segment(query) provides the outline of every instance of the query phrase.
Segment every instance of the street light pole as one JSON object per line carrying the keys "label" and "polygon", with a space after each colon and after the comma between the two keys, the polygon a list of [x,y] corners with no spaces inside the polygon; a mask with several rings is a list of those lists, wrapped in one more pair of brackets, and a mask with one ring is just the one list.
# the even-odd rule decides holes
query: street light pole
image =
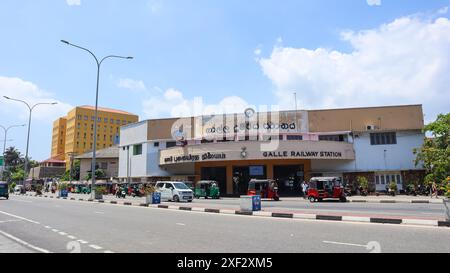
{"label": "street light pole", "polygon": [[0,126],[4,131],[4,138],[3,153],[2,153],[4,160],[4,169],[0,174],[0,178],[3,179],[3,171],[6,171],[6,161],[4,157],[6,152],[6,144],[8,140],[7,139],[7,134],[10,129],[18,127],[22,127],[26,125],[24,124],[22,125],[14,125],[7,127],[5,127],[1,125]]}
{"label": "street light pole", "polygon": [[4,97],[4,98],[15,101],[23,103],[28,107],[29,111],[28,129],[27,138],[26,152],[25,159],[24,169],[25,175],[24,179],[23,184],[25,184],[26,177],[28,172],[28,166],[29,162],[28,158],[29,144],[30,133],[32,116],[32,112],[34,109],[36,107],[40,105],[56,105],[57,103],[58,102],[46,103],[37,103],[31,106],[30,104],[22,100],[12,98],[5,96]]}
{"label": "street light pole", "polygon": [[80,46],[71,43],[65,40],[61,40],[62,43],[75,47],[88,52],[93,56],[96,62],[97,66],[97,74],[96,93],[94,119],[95,117],[94,124],[94,136],[93,151],[93,155],[91,167],[91,174],[92,179],[91,184],[91,190],[92,198],[95,199],[95,189],[96,173],[95,175],[96,167],[96,159],[97,137],[97,133],[98,111],[98,105],[99,87],[100,73],[101,65],[106,59],[110,58],[129,59],[133,59],[133,57],[128,57],[113,55],[109,55],[105,57],[99,61],[99,58],[90,50]]}
{"label": "street light pole", "polygon": [[298,110],[297,105],[297,94],[298,93],[294,92],[295,108],[295,117],[297,130],[299,130],[298,120],[298,116],[297,114]]}

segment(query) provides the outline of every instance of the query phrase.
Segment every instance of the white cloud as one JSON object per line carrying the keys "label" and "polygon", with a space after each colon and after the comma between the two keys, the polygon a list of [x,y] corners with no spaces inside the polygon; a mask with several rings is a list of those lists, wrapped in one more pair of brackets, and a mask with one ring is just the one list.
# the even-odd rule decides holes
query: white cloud
{"label": "white cloud", "polygon": [[381,6],[381,0],[366,0],[368,5],[371,6]]}
{"label": "white cloud", "polygon": [[146,87],[143,81],[139,80],[129,79],[130,78],[127,78],[123,79],[119,79],[118,83],[117,84],[118,87],[126,89],[133,91],[145,91],[146,89]]}
{"label": "white cloud", "polygon": [[449,10],[449,9],[448,5],[447,7],[444,7],[438,10],[438,14],[444,15],[442,14],[447,14]]}
{"label": "white cloud", "polygon": [[259,48],[258,48],[254,50],[254,54],[257,56],[259,56],[262,52],[263,51]]}
{"label": "white cloud", "polygon": [[191,116],[227,113],[242,113],[248,107],[248,103],[240,97],[234,96],[225,97],[218,104],[205,104],[202,98],[198,97],[191,99],[186,99],[182,93],[175,89],[169,89],[159,96],[153,96],[148,99],[143,101],[143,111],[146,118],[158,118],[167,116],[176,117],[186,117]]}
{"label": "white cloud", "polygon": [[81,5],[81,0],[66,0],[67,5],[72,6],[77,6]]}
{"label": "white cloud", "polygon": [[33,119],[39,120],[48,123],[52,122],[59,117],[66,115],[69,110],[74,107],[66,103],[57,100],[53,98],[52,94],[42,90],[38,86],[31,82],[25,81],[19,78],[0,76],[0,95],[1,93],[0,102],[1,102],[0,113],[4,116],[17,117],[22,121],[28,122],[28,111],[27,106],[22,103],[5,99],[3,96],[5,96],[25,101],[31,105],[37,103],[46,102],[56,102],[59,104],[53,105],[49,105],[37,106],[33,111]]}
{"label": "white cloud", "polygon": [[383,105],[418,103],[424,104],[427,120],[438,113],[449,111],[450,91],[450,21],[446,18],[439,18],[435,20],[428,20],[417,17],[403,17],[374,29],[356,32],[346,31],[341,34],[343,40],[351,45],[353,51],[348,53],[321,48],[312,49],[275,46],[270,57],[260,60],[260,64],[265,74],[274,84],[281,107],[293,107],[292,92],[296,91],[299,99],[299,106],[306,108],[318,108]]}

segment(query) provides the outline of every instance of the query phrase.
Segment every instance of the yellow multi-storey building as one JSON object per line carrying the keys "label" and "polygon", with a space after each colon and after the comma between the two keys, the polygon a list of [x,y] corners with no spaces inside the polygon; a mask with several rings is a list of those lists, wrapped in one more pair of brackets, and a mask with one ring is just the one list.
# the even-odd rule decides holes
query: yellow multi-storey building
{"label": "yellow multi-storey building", "polygon": [[[93,150],[94,134],[95,108],[92,106],[80,106],[71,110],[66,117],[58,119],[54,122],[52,148],[52,157],[56,157],[69,163],[70,155],[79,155]],[[97,137],[97,150],[110,147],[119,143],[120,127],[127,124],[138,122],[138,116],[128,112],[112,109],[98,107]],[[62,142],[64,144],[63,149],[59,146],[61,143],[61,135],[65,136]]]}
{"label": "yellow multi-storey building", "polygon": [[51,157],[55,159],[64,160],[66,131],[66,124],[67,120],[66,117],[62,117],[54,121],[53,125],[52,140],[52,146]]}

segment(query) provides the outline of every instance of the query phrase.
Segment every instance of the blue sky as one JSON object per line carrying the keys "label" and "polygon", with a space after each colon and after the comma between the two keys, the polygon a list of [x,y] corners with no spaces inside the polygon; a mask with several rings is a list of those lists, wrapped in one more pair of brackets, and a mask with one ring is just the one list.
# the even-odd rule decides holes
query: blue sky
{"label": "blue sky", "polygon": [[[100,105],[137,113],[141,119],[182,115],[189,115],[196,98],[202,100],[202,111],[240,111],[247,105],[278,105],[282,108],[294,108],[293,91],[298,93],[299,106],[306,109],[419,103],[424,105],[426,120],[430,121],[439,113],[449,111],[448,102],[450,98],[449,61],[450,43],[449,0],[368,0],[313,1],[239,0],[136,0],[132,1],[114,0],[1,0],[0,5],[0,94],[34,102],[59,101],[59,106],[37,108],[33,119],[30,155],[37,160],[49,158],[51,139],[51,122],[73,106],[94,103],[96,69],[92,57],[84,52],[60,43],[60,38],[89,48],[100,56],[112,54],[135,56],[134,60],[107,60],[102,68],[100,96]],[[0,124],[5,126],[26,123],[25,106],[0,98]],[[9,144],[25,151],[26,129],[12,129],[7,139],[14,139]]]}

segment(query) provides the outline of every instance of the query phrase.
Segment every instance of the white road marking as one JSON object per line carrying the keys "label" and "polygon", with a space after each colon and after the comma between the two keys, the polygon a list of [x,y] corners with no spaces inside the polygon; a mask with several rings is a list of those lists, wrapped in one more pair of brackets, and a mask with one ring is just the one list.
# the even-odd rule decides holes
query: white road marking
{"label": "white road marking", "polygon": [[88,246],[90,247],[97,250],[104,249],[102,247],[95,245],[92,244]]}
{"label": "white road marking", "polygon": [[0,223],[4,223],[15,222],[19,222],[23,220],[3,220],[5,221],[0,221]]}
{"label": "white road marking", "polygon": [[344,245],[350,246],[361,247],[367,248],[367,245],[363,245],[350,243],[337,242],[329,241],[323,241],[323,243],[329,244]]}
{"label": "white road marking", "polygon": [[70,235],[66,236],[70,239],[74,240],[77,238],[74,236]]}
{"label": "white road marking", "polygon": [[106,214],[104,212],[96,211],[96,212],[93,213],[97,214]]}
{"label": "white road marking", "polygon": [[45,249],[37,247],[22,240],[12,235],[2,231],[0,231],[0,234],[10,239],[27,247],[42,253],[51,253],[51,252]]}
{"label": "white road marking", "polygon": [[59,232],[59,230],[55,229],[50,230],[54,232]]}
{"label": "white road marking", "polygon": [[47,226],[44,227],[47,229],[51,229],[53,227]]}
{"label": "white road marking", "polygon": [[182,226],[186,226],[186,224],[180,223],[176,223],[176,225]]}
{"label": "white road marking", "polygon": [[89,242],[82,240],[76,240],[82,244],[86,244]]}
{"label": "white road marking", "polygon": [[19,219],[39,225],[40,223],[36,221],[31,220],[23,217],[12,214],[6,212],[0,211],[0,213]]}
{"label": "white road marking", "polygon": [[65,236],[68,234],[64,232],[59,232],[60,235]]}
{"label": "white road marking", "polygon": [[105,251],[103,252],[105,253],[115,253],[113,251],[107,250]]}

